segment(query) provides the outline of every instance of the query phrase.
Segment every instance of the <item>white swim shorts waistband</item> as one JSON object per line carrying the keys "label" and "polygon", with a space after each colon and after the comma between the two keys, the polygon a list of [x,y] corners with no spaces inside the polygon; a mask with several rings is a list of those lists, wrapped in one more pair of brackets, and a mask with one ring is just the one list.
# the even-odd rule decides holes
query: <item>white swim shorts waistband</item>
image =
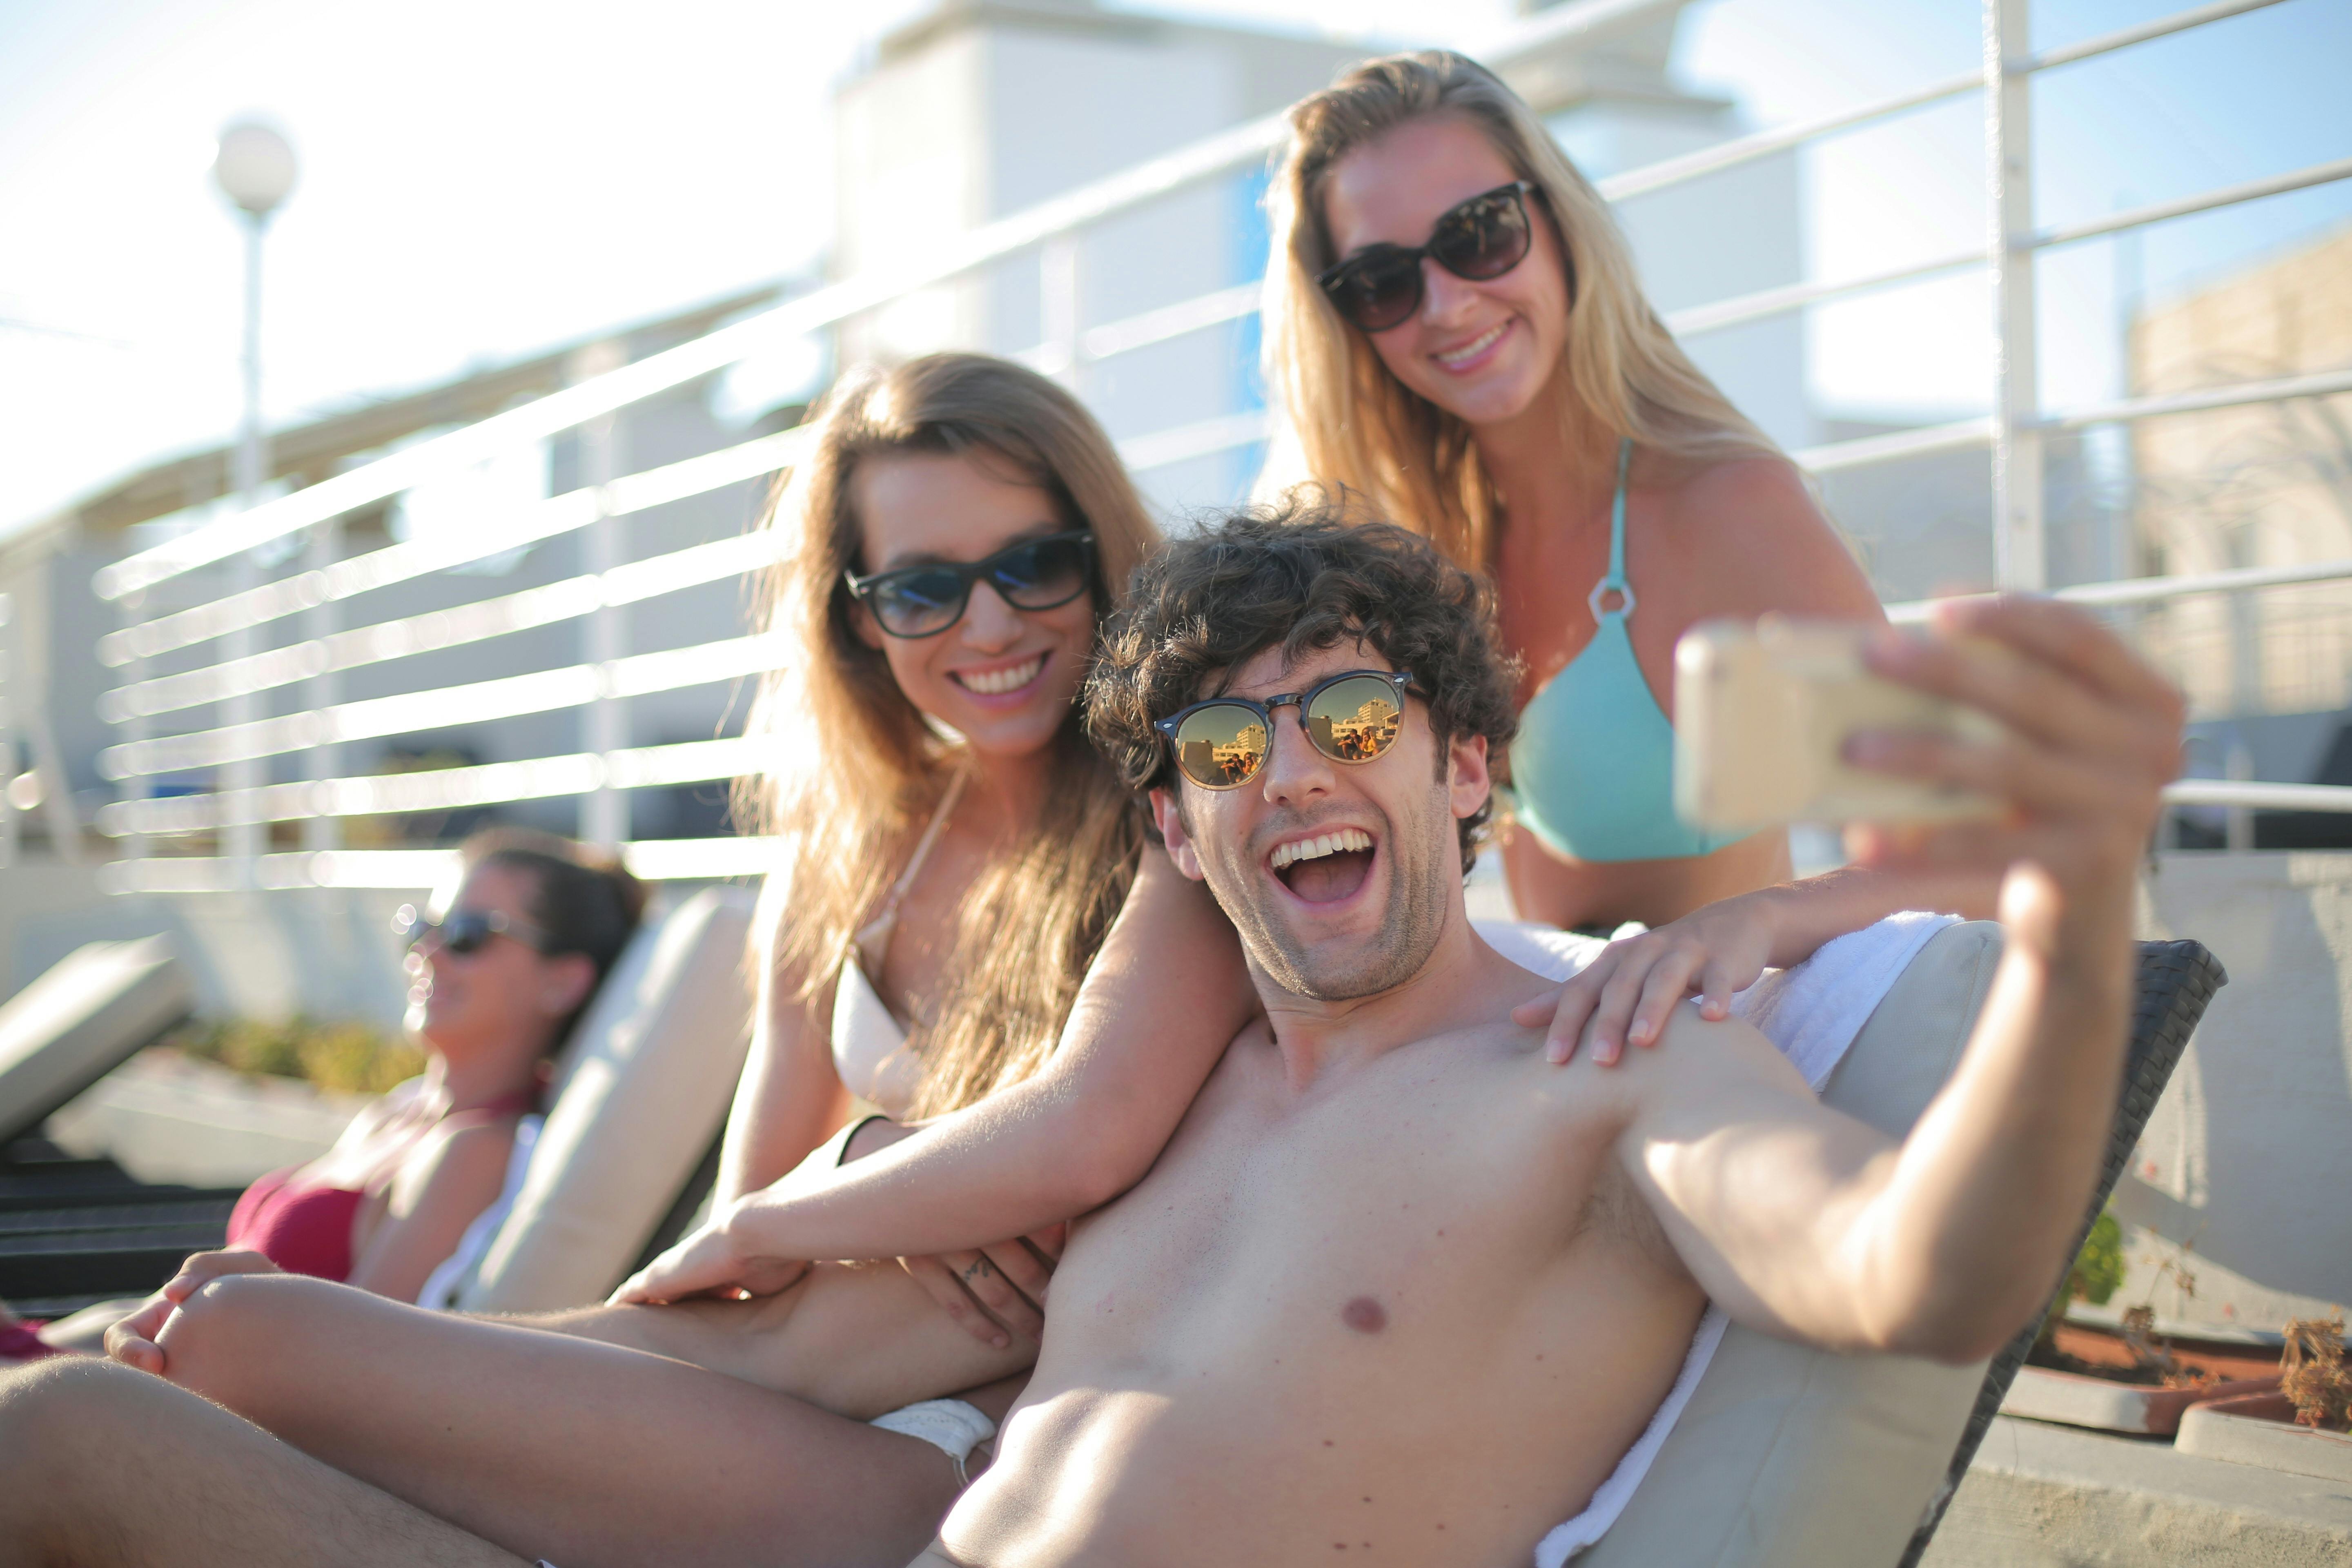
{"label": "white swim shorts waistband", "polygon": [[869,1426],[917,1437],[940,1448],[954,1463],[960,1485],[968,1484],[967,1461],[973,1448],[995,1436],[997,1425],[970,1403],[958,1399],[935,1399],[910,1405],[872,1420]]}

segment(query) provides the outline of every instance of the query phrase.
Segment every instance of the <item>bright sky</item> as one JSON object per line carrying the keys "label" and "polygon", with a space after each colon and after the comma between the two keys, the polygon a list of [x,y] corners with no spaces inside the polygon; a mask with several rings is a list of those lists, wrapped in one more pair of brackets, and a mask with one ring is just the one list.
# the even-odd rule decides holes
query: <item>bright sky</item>
{"label": "bright sky", "polygon": [[[266,401],[273,423],[422,384],[821,263],[831,219],[828,93],[871,40],[927,1],[707,0],[657,8],[598,0],[414,0],[394,9],[328,0],[0,0],[0,532],[154,457],[225,438],[236,423],[240,238],[206,174],[213,134],[240,113],[266,113],[294,139],[303,176],[269,237]],[[2036,91],[2041,218],[2062,221],[2352,154],[2352,6],[2340,0],[2288,0],[2275,8],[2054,76]],[[1681,33],[1685,79],[1735,99],[1750,124],[1780,124],[1971,68],[1979,53],[1974,0],[1697,0]],[[1845,276],[1980,241],[1982,123],[1964,101],[1819,150],[1806,163],[1811,263],[1818,276]],[[1815,314],[1812,376],[1825,407],[1943,413],[1983,405],[1990,363],[1983,287],[1963,279]],[[2116,259],[2103,241],[2045,262],[2045,396],[2059,405],[2115,395]],[[2146,241],[2143,276],[2159,292],[2352,217],[2352,191],[2338,185],[2164,226]],[[1509,0],[1139,0],[1129,7],[1348,30],[1386,40],[1473,43],[1511,19]],[[2037,44],[2061,43],[2170,12],[2186,0],[2042,0]]]}

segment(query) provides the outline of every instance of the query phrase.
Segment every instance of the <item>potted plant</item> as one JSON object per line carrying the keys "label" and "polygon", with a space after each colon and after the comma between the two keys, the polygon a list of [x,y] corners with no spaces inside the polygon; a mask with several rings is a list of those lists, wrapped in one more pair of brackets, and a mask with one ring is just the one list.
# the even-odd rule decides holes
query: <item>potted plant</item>
{"label": "potted plant", "polygon": [[2177,1446],[2181,1451],[2339,1481],[2352,1482],[2352,1368],[2347,1365],[2341,1310],[2326,1319],[2294,1319],[2286,1322],[2279,1385],[2196,1405],[2182,1416]]}
{"label": "potted plant", "polygon": [[[2126,1310],[2115,1329],[2069,1320],[2067,1310],[2079,1301],[2104,1307],[2122,1283],[2126,1270],[2121,1225],[2111,1211],[2098,1216],[2002,1406],[2008,1414],[2130,1434],[2168,1436],[2178,1429],[2184,1412],[2200,1400],[2272,1391],[2277,1385],[2277,1354],[2265,1346],[2157,1334],[2152,1302]],[[2194,1295],[2194,1277],[2176,1259],[2167,1258],[2160,1272],[2186,1295]]]}

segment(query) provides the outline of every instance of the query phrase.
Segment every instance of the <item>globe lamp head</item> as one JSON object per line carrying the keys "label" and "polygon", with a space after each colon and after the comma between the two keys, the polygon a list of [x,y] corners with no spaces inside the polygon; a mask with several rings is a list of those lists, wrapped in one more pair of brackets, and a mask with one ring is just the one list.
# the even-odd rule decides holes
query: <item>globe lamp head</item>
{"label": "globe lamp head", "polygon": [[297,169],[293,149],[282,134],[266,124],[243,121],[226,129],[220,135],[212,173],[218,186],[237,206],[257,218],[268,216],[285,198],[295,184]]}

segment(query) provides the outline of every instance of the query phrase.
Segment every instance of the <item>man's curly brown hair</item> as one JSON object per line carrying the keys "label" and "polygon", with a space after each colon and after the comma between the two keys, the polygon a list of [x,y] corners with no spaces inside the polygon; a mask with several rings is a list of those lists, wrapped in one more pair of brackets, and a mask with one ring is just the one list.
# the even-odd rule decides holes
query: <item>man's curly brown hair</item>
{"label": "man's curly brown hair", "polygon": [[[1498,773],[1517,723],[1511,698],[1514,666],[1497,651],[1493,592],[1485,579],[1453,565],[1425,538],[1385,522],[1359,520],[1346,504],[1308,493],[1275,507],[1238,510],[1169,543],[1136,571],[1127,605],[1109,624],[1086,693],[1087,733],[1128,784],[1140,792],[1172,783],[1173,761],[1154,722],[1210,694],[1209,683],[1276,645],[1287,659],[1358,638],[1414,679],[1440,744],[1441,775],[1445,745],[1458,735],[1482,735]],[[1458,825],[1464,869],[1468,870],[1492,801]]]}

